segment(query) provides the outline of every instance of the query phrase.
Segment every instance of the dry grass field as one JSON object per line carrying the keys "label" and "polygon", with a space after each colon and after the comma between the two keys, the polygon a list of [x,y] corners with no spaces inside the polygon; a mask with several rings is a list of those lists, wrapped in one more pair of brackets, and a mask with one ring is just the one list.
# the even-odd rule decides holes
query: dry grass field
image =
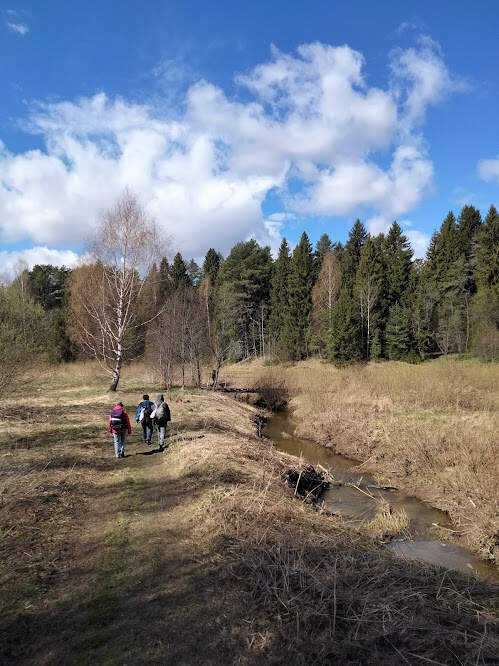
{"label": "dry grass field", "polygon": [[499,561],[499,366],[449,358],[417,365],[392,362],[338,368],[314,359],[293,365],[242,364],[227,368],[226,373],[232,382],[244,384],[284,386],[289,392],[298,435],[315,440],[363,463],[362,469],[373,472],[386,482],[403,488],[449,513],[460,540],[485,559]]}
{"label": "dry grass field", "polygon": [[114,398],[121,398],[131,413],[144,390],[155,392],[144,367],[127,368],[116,397],[106,392],[107,381],[92,364],[64,366],[54,371],[39,370],[30,377],[20,395],[2,402],[0,429],[0,663],[42,666],[56,664],[369,664],[398,665],[402,663],[494,664],[499,648],[497,636],[497,585],[394,558],[371,537],[321,514],[294,497],[284,478],[287,470],[300,464],[296,458],[276,452],[269,441],[255,436],[254,408],[212,391],[172,391],[167,397],[173,413],[168,448],[163,452],[143,446],[136,427],[128,442],[125,460],[115,460],[105,421]]}

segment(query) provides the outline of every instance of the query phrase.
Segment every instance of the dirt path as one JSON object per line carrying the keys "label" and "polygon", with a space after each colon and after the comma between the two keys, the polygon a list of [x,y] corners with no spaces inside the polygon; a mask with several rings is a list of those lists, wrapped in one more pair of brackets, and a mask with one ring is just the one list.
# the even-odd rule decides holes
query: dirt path
{"label": "dirt path", "polygon": [[[198,473],[185,473],[179,460],[183,443],[202,437],[214,442],[219,435],[211,427],[220,421],[193,397],[180,398],[174,408],[177,421],[172,427],[171,445],[165,452],[143,444],[136,426],[128,442],[125,460],[114,459],[111,440],[103,427],[100,401],[83,402],[76,407],[44,404],[34,411],[38,425],[30,438],[20,417],[18,440],[15,420],[5,425],[9,430],[0,442],[0,489],[3,498],[0,508],[0,577],[5,596],[0,602],[0,664],[135,664],[140,663],[209,664],[232,663],[229,639],[222,628],[225,601],[223,559],[194,534],[196,505],[205,495],[212,480]],[[74,416],[82,422],[67,429],[67,415]]]}
{"label": "dirt path", "polygon": [[143,446],[130,445],[126,459],[104,474],[78,526],[73,561],[69,563],[71,591],[56,590],[45,616],[36,618],[38,639],[22,657],[23,663],[42,664],[135,664],[139,663],[210,664],[225,663],[217,648],[213,628],[221,611],[221,596],[213,594],[219,577],[218,565],[194,540],[189,528],[189,505],[200,489],[195,479],[178,478],[171,471],[171,451],[145,450]]}

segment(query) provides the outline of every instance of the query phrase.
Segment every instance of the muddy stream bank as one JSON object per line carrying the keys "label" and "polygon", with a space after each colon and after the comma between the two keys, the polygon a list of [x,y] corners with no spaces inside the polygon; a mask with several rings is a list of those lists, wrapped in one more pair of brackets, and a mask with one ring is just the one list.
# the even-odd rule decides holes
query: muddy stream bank
{"label": "muddy stream bank", "polygon": [[[264,431],[265,436],[271,439],[277,449],[295,456],[302,456],[306,462],[315,466],[321,465],[329,471],[334,481],[322,498],[326,510],[341,517],[346,523],[362,525],[375,517],[381,501],[388,502],[391,511],[406,512],[408,520],[407,526],[386,544],[391,551],[402,558],[420,561],[499,582],[499,570],[475,557],[469,551],[442,540],[442,533],[453,528],[445,513],[428,505],[417,498],[409,496],[398,490],[379,489],[375,479],[368,474],[356,472],[357,463],[312,441],[295,437],[292,416],[287,412],[279,412],[270,417]],[[434,536],[438,528],[438,538]]]}

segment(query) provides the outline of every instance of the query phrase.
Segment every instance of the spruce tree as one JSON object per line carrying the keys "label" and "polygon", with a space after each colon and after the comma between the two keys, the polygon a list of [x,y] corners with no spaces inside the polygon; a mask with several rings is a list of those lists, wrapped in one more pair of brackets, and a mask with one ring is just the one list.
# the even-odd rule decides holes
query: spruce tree
{"label": "spruce tree", "polygon": [[391,360],[401,360],[409,354],[411,347],[411,339],[409,313],[407,309],[397,303],[390,308],[389,315],[386,327],[386,341],[388,356]]}
{"label": "spruce tree", "polygon": [[201,270],[199,266],[192,258],[188,263],[186,267],[187,273],[190,279],[192,285],[196,286],[199,282],[201,275]]}
{"label": "spruce tree", "polygon": [[329,356],[331,360],[338,364],[342,364],[360,360],[362,353],[362,341],[357,304],[356,304],[346,288],[343,288],[333,311],[332,316],[329,344]]}
{"label": "spruce tree", "polygon": [[472,307],[473,347],[474,351],[487,361],[497,360],[499,356],[499,216],[495,207],[491,206],[483,224],[480,229],[477,238],[475,252],[475,275],[477,290]]}
{"label": "spruce tree", "polygon": [[223,258],[221,254],[212,248],[207,251],[203,264],[202,271],[203,278],[208,275],[211,281],[211,285],[215,285],[216,278]]}
{"label": "spruce tree", "polygon": [[290,264],[290,249],[286,239],[283,237],[280,247],[278,257],[273,266],[270,293],[270,302],[269,333],[273,344],[277,351],[281,353],[281,339],[284,326],[288,303],[288,294],[287,290]]}
{"label": "spruce tree", "polygon": [[469,261],[472,255],[475,241],[482,223],[480,212],[472,206],[465,205],[463,208],[458,219],[457,227],[458,237],[458,250],[460,254],[464,255],[466,261]]}
{"label": "spruce tree", "polygon": [[163,257],[160,262],[158,279],[160,284],[159,289],[159,301],[164,302],[168,296],[172,291],[172,284],[170,276],[170,268],[167,258]]}
{"label": "spruce tree", "polygon": [[371,348],[371,359],[376,360],[381,359],[383,350],[382,347],[382,337],[380,329],[376,328],[374,332]]}
{"label": "spruce tree", "polygon": [[449,270],[458,257],[459,253],[458,239],[458,235],[455,218],[452,212],[449,212],[447,216],[443,222],[439,233],[434,235],[430,246],[431,266],[432,276],[438,287],[442,289],[445,288],[445,284]]}
{"label": "spruce tree", "polygon": [[343,283],[352,295],[355,283],[355,278],[360,259],[360,254],[362,247],[365,242],[367,237],[367,233],[365,228],[362,224],[358,218],[353,226],[343,252],[342,261],[342,267]]}
{"label": "spruce tree", "polygon": [[435,338],[435,333],[437,326],[437,308],[439,300],[439,291],[431,271],[431,264],[427,261],[417,266],[417,270],[415,282],[414,293],[412,300],[412,328],[415,345],[420,358],[424,359],[436,351]]}
{"label": "spruce tree", "polygon": [[475,273],[476,281],[478,289],[495,288],[499,287],[499,215],[493,204],[490,208],[478,235],[476,244],[475,259],[476,264]]}
{"label": "spruce tree", "polygon": [[329,234],[324,233],[316,244],[316,247],[313,258],[314,264],[314,282],[318,279],[322,265],[323,260],[326,254],[332,250],[332,243],[328,235]]}
{"label": "spruce tree", "polygon": [[412,269],[412,258],[413,254],[408,240],[402,232],[401,228],[398,223],[394,221],[386,237],[385,244],[386,277],[387,289],[387,303],[389,308],[396,303],[402,303],[404,297],[410,284],[411,273]]}
{"label": "spruce tree", "polygon": [[313,275],[313,262],[312,249],[307,235],[304,231],[298,244],[295,249],[290,264],[288,283],[288,303],[286,311],[286,316],[282,339],[288,357],[293,360],[298,360],[306,357],[308,351],[307,344],[307,337],[312,303]]}
{"label": "spruce tree", "polygon": [[187,270],[187,266],[179,252],[177,252],[169,271],[173,290],[176,291],[184,287],[192,286],[192,282]]}

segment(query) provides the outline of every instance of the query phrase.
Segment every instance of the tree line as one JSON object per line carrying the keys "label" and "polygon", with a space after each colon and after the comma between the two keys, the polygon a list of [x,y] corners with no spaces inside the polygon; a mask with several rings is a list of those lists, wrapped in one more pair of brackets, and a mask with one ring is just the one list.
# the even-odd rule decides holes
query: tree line
{"label": "tree line", "polygon": [[324,234],[313,248],[305,232],[292,252],[285,238],[274,261],[269,248],[250,240],[237,243],[225,259],[214,247],[209,249],[201,266],[177,252],[171,262],[166,258],[167,242],[133,196],[127,191],[101,221],[90,249],[91,261],[73,270],[51,266],[38,266],[22,272],[11,284],[0,289],[0,344],[8,361],[3,371],[6,376],[17,365],[43,353],[53,362],[94,357],[110,373],[112,390],[117,387],[123,364],[140,357],[149,362],[167,388],[179,371],[182,383],[201,383],[201,367],[208,362],[218,369],[224,363],[262,355],[270,359],[294,361],[317,355],[338,364],[385,359],[415,362],[450,353],[471,353],[491,362],[499,357],[499,214],[493,205],[484,220],[474,206],[464,206],[457,220],[451,211],[431,239],[425,260],[414,259],[410,243],[396,221],[386,234],[370,235],[358,219],[354,224],[344,245]]}

